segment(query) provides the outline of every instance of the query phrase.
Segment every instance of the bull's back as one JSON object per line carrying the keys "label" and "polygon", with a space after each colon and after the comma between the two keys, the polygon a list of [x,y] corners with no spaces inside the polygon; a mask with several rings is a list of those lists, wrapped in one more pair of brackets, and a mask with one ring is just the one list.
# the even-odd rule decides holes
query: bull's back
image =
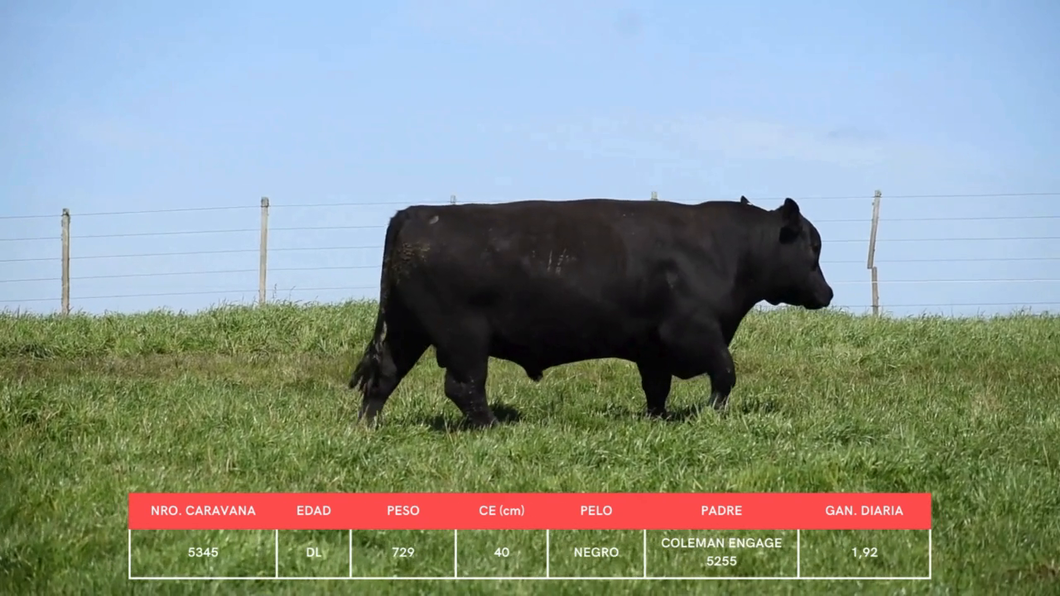
{"label": "bull's back", "polygon": [[627,215],[610,203],[592,204],[527,201],[496,205],[466,205],[419,208],[405,225],[399,237],[399,245],[409,246],[422,256],[422,264],[433,275],[449,275],[467,289],[481,291],[499,283],[512,283],[561,285],[573,284],[585,291],[604,288],[622,280],[629,266],[629,238],[621,233],[620,222]]}

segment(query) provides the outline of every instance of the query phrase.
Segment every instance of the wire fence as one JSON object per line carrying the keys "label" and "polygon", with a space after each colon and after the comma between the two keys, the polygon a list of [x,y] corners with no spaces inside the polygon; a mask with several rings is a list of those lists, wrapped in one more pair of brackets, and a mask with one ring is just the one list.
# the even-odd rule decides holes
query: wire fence
{"label": "wire fence", "polygon": [[[76,213],[0,216],[0,271],[0,308],[21,311],[123,311],[161,308],[191,310],[228,302],[287,300],[336,301],[377,297],[384,229],[391,214],[410,203],[360,202],[275,205],[263,197],[260,204]],[[1060,212],[1059,193],[897,195],[885,197],[878,191],[869,196],[794,197],[822,234],[825,249],[821,264],[836,290],[836,308],[877,312],[948,310],[952,314],[1053,309],[1060,305]],[[781,204],[783,197],[752,198],[752,203],[771,209]],[[455,195],[447,200],[416,203],[457,203]]]}

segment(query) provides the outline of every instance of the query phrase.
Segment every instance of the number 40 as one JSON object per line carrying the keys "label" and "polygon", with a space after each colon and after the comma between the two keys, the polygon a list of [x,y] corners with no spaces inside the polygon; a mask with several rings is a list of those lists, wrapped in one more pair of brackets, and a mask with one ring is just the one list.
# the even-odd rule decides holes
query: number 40
{"label": "number 40", "polygon": [[501,547],[496,550],[494,554],[499,557],[508,557],[509,555],[509,549],[506,547]]}

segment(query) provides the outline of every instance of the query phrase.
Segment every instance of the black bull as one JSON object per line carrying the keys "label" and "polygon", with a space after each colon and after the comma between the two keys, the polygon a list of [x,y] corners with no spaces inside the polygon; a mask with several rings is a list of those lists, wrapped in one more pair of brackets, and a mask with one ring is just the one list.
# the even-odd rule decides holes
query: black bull
{"label": "black bull", "polygon": [[672,378],[687,379],[706,373],[712,386],[710,404],[722,410],[737,380],[729,345],[744,316],[760,301],[818,309],[829,306],[834,295],[819,266],[822,237],[790,197],[774,210],[759,208],[742,197],[740,201],[717,201],[691,205],[660,201],[630,201],[599,199],[408,207],[392,217],[386,230],[377,319],[374,333],[348,384],[363,394],[359,417],[373,423],[391,394],[429,346],[435,346],[437,364],[445,369],[444,392],[474,426],[490,426],[499,422],[488,405],[485,390],[489,356],[520,365],[532,380],[540,380],[545,369],[574,362],[606,358],[624,359],[637,365],[650,416],[664,416]]}

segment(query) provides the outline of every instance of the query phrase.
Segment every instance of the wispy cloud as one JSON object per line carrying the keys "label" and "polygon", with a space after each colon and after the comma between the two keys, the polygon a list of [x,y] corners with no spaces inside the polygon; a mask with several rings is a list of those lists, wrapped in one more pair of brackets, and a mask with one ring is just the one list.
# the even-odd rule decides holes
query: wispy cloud
{"label": "wispy cloud", "polygon": [[879,131],[847,126],[829,128],[797,125],[743,116],[690,114],[658,117],[642,114],[625,113],[594,117],[581,121],[538,124],[524,131],[528,137],[553,149],[576,151],[611,157],[634,157],[679,161],[692,165],[730,160],[782,160],[844,168],[870,167],[884,165],[915,168],[977,167],[984,159],[963,146],[934,146],[909,139],[892,138]]}
{"label": "wispy cloud", "polygon": [[837,136],[828,131],[762,120],[727,116],[713,117],[694,116],[672,119],[669,124],[702,150],[718,152],[726,158],[739,159],[787,159],[799,161],[823,163],[838,166],[866,166],[883,163],[892,153],[886,143],[847,136]]}

